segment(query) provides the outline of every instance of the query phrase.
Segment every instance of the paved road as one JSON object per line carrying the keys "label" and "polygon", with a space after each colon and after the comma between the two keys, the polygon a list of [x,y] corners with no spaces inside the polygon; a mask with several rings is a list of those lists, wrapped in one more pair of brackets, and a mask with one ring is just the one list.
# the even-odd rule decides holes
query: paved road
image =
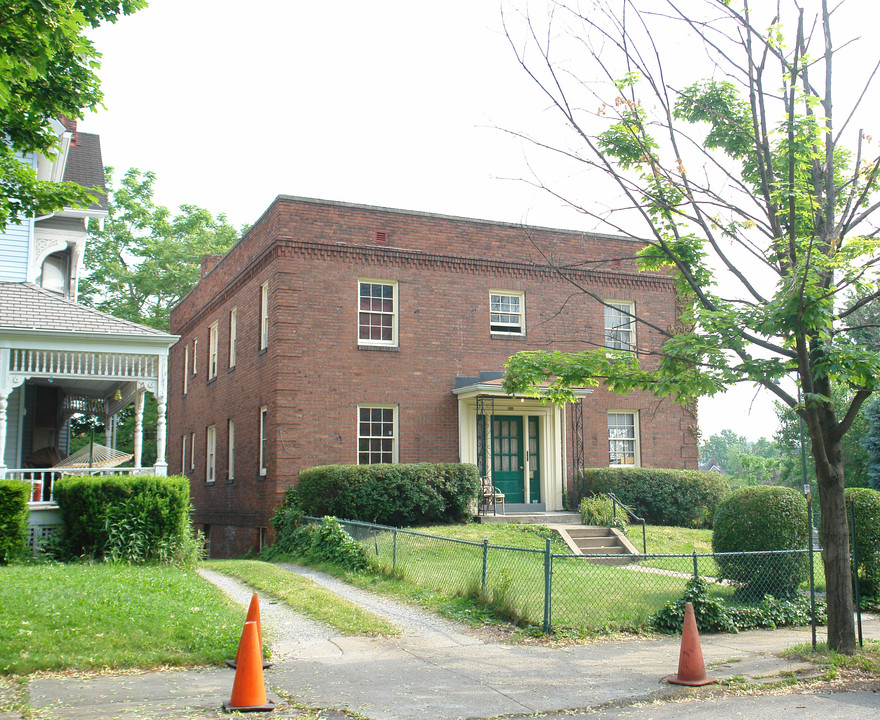
{"label": "paved road", "polygon": [[[497,642],[492,634],[474,631],[415,608],[370,594],[313,571],[290,566],[296,571],[388,618],[402,630],[401,635],[387,638],[345,638],[290,611],[285,605],[262,600],[261,609],[264,635],[271,643],[277,664],[264,675],[270,696],[280,702],[274,717],[299,717],[297,706],[354,711],[371,720],[407,720],[543,716],[561,719],[586,714],[599,718],[666,719],[698,712],[701,718],[766,718],[778,713],[801,720],[845,720],[880,717],[880,699],[873,685],[856,693],[713,698],[718,686],[698,690],[669,685],[663,680],[677,670],[679,643],[678,638],[639,638],[554,647]],[[213,668],[201,670],[32,679],[28,688],[34,718],[60,720],[136,718],[145,719],[220,717],[219,705],[230,698],[233,671]],[[754,681],[767,681],[814,670],[808,665],[778,658],[774,653],[810,639],[808,629],[703,636],[701,646],[710,674],[722,679],[741,677]],[[208,572],[204,573],[245,607],[252,591],[236,582]],[[865,636],[880,638],[880,619],[865,621]],[[679,701],[696,696],[706,698],[696,705]],[[0,720],[24,716],[0,714]]]}

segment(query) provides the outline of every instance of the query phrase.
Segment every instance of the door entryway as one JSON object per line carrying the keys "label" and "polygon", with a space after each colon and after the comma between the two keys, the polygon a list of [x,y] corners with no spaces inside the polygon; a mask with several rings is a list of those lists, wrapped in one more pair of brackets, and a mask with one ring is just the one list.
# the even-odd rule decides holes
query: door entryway
{"label": "door entryway", "polygon": [[523,418],[519,416],[497,416],[493,417],[492,440],[492,482],[505,495],[507,503],[524,503],[524,458],[523,435]]}

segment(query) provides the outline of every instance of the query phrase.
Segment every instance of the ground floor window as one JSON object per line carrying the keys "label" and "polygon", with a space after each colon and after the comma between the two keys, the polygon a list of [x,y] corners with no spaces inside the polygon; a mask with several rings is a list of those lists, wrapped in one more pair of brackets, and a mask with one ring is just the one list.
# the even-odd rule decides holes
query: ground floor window
{"label": "ground floor window", "polygon": [[267,451],[268,429],[267,425],[268,415],[268,409],[265,405],[260,408],[260,443],[259,474],[263,476],[267,474],[267,470],[268,456]]}
{"label": "ground floor window", "polygon": [[638,427],[638,413],[627,411],[614,411],[608,413],[609,461],[610,466],[639,466]]}
{"label": "ground floor window", "polygon": [[397,406],[385,405],[381,406],[358,406],[358,464],[393,463],[397,461]]}
{"label": "ground floor window", "polygon": [[214,483],[216,477],[215,473],[216,467],[216,425],[210,425],[206,431],[206,483]]}

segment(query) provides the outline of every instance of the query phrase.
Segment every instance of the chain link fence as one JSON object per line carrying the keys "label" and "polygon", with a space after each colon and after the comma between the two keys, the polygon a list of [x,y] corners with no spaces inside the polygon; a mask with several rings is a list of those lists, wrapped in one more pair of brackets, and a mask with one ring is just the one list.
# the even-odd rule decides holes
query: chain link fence
{"label": "chain link fence", "polygon": [[[552,628],[571,628],[582,632],[643,630],[650,626],[650,617],[684,595],[688,581],[697,575],[708,581],[711,595],[729,608],[753,605],[767,595],[782,599],[824,590],[824,575],[820,551],[805,550],[711,554],[648,554],[632,556],[608,555],[573,555],[558,541],[547,539],[544,549],[503,546],[431,535],[414,531],[356,521],[339,520],[341,526],[374,555],[380,571],[443,594],[482,597],[507,618],[542,627],[546,633]],[[320,518],[305,518],[314,523]]]}

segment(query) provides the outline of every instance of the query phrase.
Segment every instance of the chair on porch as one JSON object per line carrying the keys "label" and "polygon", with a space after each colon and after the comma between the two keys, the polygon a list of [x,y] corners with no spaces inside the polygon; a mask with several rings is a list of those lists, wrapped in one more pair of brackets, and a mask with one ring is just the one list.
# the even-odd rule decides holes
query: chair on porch
{"label": "chair on porch", "polygon": [[488,510],[492,507],[493,515],[497,515],[497,502],[500,501],[502,508],[502,514],[506,514],[504,505],[505,499],[505,495],[496,487],[492,484],[491,479],[487,476],[481,476],[481,495],[480,514],[488,514]]}

